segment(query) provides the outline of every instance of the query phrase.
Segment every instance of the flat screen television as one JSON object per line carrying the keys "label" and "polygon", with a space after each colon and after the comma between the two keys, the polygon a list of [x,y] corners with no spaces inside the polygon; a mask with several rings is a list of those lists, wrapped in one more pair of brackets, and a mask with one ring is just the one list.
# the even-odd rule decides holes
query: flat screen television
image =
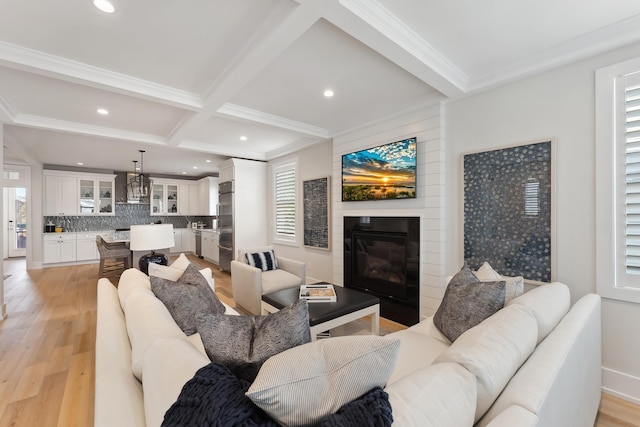
{"label": "flat screen television", "polygon": [[342,155],[342,201],[354,201],[404,199],[416,198],[416,154],[417,150],[416,137],[390,143],[368,149]]}

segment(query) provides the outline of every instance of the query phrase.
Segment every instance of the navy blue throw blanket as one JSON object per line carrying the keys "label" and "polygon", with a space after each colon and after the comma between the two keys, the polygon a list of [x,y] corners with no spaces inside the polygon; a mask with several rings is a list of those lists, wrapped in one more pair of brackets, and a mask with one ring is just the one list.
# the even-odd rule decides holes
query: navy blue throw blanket
{"label": "navy blue throw blanket", "polygon": [[[224,365],[212,363],[197,371],[193,378],[185,384],[177,400],[166,413],[162,425],[164,427],[255,427],[259,426],[270,427],[279,427],[278,423],[273,420],[261,409],[252,402],[245,394],[251,384],[249,381],[239,379]],[[336,412],[322,419],[318,425],[322,427],[384,427],[391,426],[393,419],[387,393],[377,387],[355,400],[345,405]]]}
{"label": "navy blue throw blanket", "polygon": [[322,419],[320,423],[320,427],[384,427],[391,426],[393,421],[392,413],[392,409],[388,399],[388,395],[381,387],[376,387],[369,391],[359,398],[352,401],[344,405],[334,414],[329,415]]}

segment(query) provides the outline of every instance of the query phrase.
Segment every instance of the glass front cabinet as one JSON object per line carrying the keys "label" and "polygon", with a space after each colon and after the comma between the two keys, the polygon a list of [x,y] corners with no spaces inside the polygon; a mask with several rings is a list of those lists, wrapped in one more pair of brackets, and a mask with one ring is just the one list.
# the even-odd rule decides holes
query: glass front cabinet
{"label": "glass front cabinet", "polygon": [[174,182],[165,182],[155,178],[153,185],[150,215],[184,215],[195,214],[187,210],[185,203],[188,199],[189,195],[189,186]]}
{"label": "glass front cabinet", "polygon": [[79,178],[79,215],[115,215],[114,204],[114,184],[115,178],[109,179],[91,178]]}

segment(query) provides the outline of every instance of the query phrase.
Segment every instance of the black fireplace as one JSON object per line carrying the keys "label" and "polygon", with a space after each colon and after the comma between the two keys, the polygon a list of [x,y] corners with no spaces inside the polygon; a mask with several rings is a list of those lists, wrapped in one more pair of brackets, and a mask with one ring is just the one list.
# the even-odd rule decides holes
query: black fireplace
{"label": "black fireplace", "polygon": [[381,316],[408,326],[419,322],[419,293],[420,217],[344,217],[344,287],[356,289],[380,297]]}

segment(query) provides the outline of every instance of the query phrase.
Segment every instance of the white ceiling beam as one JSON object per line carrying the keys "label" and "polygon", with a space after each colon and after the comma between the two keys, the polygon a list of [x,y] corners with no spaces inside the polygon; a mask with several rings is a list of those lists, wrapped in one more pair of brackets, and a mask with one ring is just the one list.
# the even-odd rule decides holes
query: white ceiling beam
{"label": "white ceiling beam", "polygon": [[[400,67],[448,97],[455,97],[464,93],[467,88],[469,77],[383,6],[374,0],[335,0],[319,3],[315,7],[322,7],[322,17],[388,59]],[[299,0],[305,4],[312,4],[313,0]]]}
{"label": "white ceiling beam", "polygon": [[279,55],[307,31],[321,16],[312,8],[301,5],[297,5],[293,10],[287,10],[283,17],[283,11],[278,11],[279,16],[271,18],[268,22],[278,21],[276,25],[271,24],[256,33],[252,41],[233,63],[229,66],[223,76],[214,83],[205,97],[203,109],[199,112],[188,117],[175,128],[169,139],[169,145],[177,146],[202,125],[236,94],[243,88]]}
{"label": "white ceiling beam", "polygon": [[315,126],[259,111],[233,104],[226,103],[216,111],[220,113],[243,119],[276,127],[326,139],[330,137],[330,133],[328,129]]}
{"label": "white ceiling beam", "polygon": [[119,129],[102,127],[81,123],[65,121],[51,118],[24,114],[17,114],[13,121],[16,126],[21,126],[56,131],[94,136],[120,140],[162,145],[167,145],[166,139],[160,136],[137,132],[127,131]]}
{"label": "white ceiling beam", "polygon": [[179,148],[193,150],[201,152],[205,152],[221,156],[237,157],[242,158],[256,160],[267,160],[265,153],[246,150],[237,147],[232,147],[200,142],[198,141],[184,140],[179,146]]}
{"label": "white ceiling beam", "polygon": [[7,67],[77,84],[96,88],[189,110],[198,110],[203,107],[200,96],[196,94],[93,66],[42,52],[0,41],[0,64]]}

